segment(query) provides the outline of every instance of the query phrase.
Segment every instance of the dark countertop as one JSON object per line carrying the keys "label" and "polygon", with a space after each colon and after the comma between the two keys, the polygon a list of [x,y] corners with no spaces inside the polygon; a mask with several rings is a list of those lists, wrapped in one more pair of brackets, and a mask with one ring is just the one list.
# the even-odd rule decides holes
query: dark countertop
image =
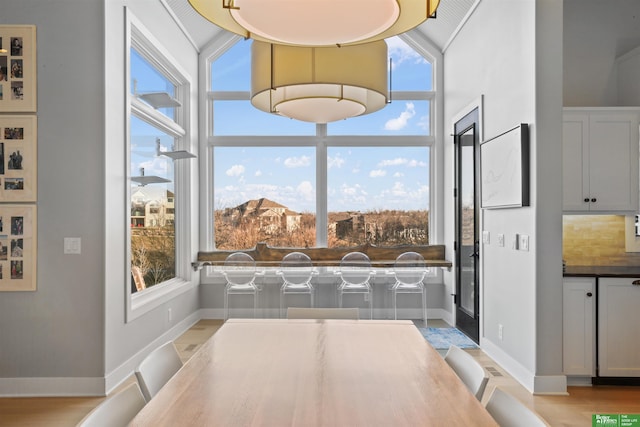
{"label": "dark countertop", "polygon": [[640,266],[571,266],[569,264],[563,274],[564,277],[640,277]]}

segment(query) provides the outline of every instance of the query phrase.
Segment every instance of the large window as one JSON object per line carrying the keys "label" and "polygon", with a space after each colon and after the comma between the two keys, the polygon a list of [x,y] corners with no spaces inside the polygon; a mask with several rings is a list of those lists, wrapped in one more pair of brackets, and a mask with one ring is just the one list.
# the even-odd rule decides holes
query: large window
{"label": "large window", "polygon": [[214,164],[214,204],[215,246],[219,249],[250,249],[258,242],[268,242],[271,246],[290,247],[306,247],[315,245],[316,233],[315,219],[316,215],[316,172],[315,149],[311,147],[295,147],[272,146],[268,147],[215,147],[213,152]]}
{"label": "large window", "polygon": [[401,39],[397,37],[387,40],[391,62],[391,103],[376,113],[327,124],[317,125],[289,119],[257,110],[250,103],[250,40],[239,40],[225,51],[214,52],[210,64],[210,88],[207,106],[212,123],[207,127],[211,161],[211,247],[222,250],[249,249],[261,241],[275,247],[325,247],[352,246],[365,243],[380,245],[425,244],[430,243],[431,165],[434,142],[432,113],[435,101],[432,63]]}
{"label": "large window", "polygon": [[152,37],[140,26],[131,25],[130,46],[128,58],[129,118],[128,158],[129,166],[129,199],[128,222],[129,257],[131,272],[130,292],[136,298],[157,288],[165,288],[174,283],[184,283],[187,258],[183,254],[188,238],[186,231],[187,202],[182,198],[188,188],[185,171],[188,165],[181,165],[169,154],[184,150],[188,143],[188,133],[184,125],[188,122],[188,80]]}

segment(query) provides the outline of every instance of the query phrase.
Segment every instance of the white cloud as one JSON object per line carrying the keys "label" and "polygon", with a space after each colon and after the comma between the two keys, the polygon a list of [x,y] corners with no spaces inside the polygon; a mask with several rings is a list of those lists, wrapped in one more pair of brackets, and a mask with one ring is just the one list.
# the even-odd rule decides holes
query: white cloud
{"label": "white cloud", "polygon": [[427,163],[426,162],[413,159],[414,160],[410,160],[407,164],[408,167],[427,167]]}
{"label": "white cloud", "polygon": [[386,172],[385,170],[377,169],[378,170],[374,170],[370,171],[369,175],[371,178],[382,177],[386,176]]}
{"label": "white cloud", "polygon": [[396,178],[400,178],[404,176],[404,174],[400,172],[397,172],[393,174],[393,177]]}
{"label": "white cloud", "polygon": [[344,165],[345,161],[345,159],[340,157],[341,156],[332,157],[328,156],[327,159],[327,165],[329,169],[334,168],[332,167],[340,168]]}
{"label": "white cloud", "polygon": [[303,181],[297,186],[296,190],[298,194],[306,200],[311,200],[315,199],[315,191],[311,182],[307,181]]}
{"label": "white cloud", "polygon": [[345,184],[341,187],[340,191],[342,198],[340,203],[341,205],[350,207],[350,209],[359,204],[364,204],[368,198],[368,194],[364,188],[358,184],[352,186],[348,186]]}
{"label": "white cloud", "polygon": [[430,134],[430,124],[429,117],[430,116],[426,115],[425,116],[421,116],[417,124],[418,127],[425,131],[426,134]]}
{"label": "white cloud", "polygon": [[285,159],[284,163],[285,167],[290,168],[292,168],[305,167],[310,165],[310,157],[306,156],[303,156],[299,157],[290,157],[286,159]]}
{"label": "white cloud", "polygon": [[408,160],[404,158],[394,158],[396,159],[385,160],[381,161],[378,165],[382,167],[387,166],[397,166],[405,164],[409,161]]}
{"label": "white cloud", "polygon": [[356,194],[357,192],[357,188],[355,187],[349,187],[345,185],[345,186],[342,187],[342,194],[348,196],[352,196]]}
{"label": "white cloud", "polygon": [[254,175],[255,176],[257,177],[262,176],[262,172],[261,170],[257,170]]}
{"label": "white cloud", "polygon": [[239,176],[243,174],[244,174],[245,170],[244,166],[240,165],[233,165],[233,166],[229,168],[226,172],[227,177],[228,176]]}
{"label": "white cloud", "polygon": [[390,191],[394,196],[405,196],[407,193],[405,187],[403,183],[398,181],[394,183],[394,185]]}
{"label": "white cloud", "polygon": [[144,174],[148,176],[154,175],[161,176],[166,176],[169,171],[168,163],[163,159],[159,157],[153,157],[155,158],[139,163],[137,170],[133,171],[134,176],[140,173],[140,168],[144,168]]}
{"label": "white cloud", "polygon": [[405,111],[402,112],[398,118],[391,119],[386,122],[384,126],[385,130],[400,130],[407,126],[408,121],[415,116],[415,107],[412,102],[408,102],[406,105]]}

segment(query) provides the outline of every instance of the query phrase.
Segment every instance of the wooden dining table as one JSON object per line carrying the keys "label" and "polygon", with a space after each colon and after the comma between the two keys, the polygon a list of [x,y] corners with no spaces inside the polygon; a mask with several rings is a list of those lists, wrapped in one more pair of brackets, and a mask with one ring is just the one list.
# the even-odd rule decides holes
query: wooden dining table
{"label": "wooden dining table", "polygon": [[233,319],[227,321],[166,384],[132,421],[132,426],[350,426],[493,426],[497,425],[483,406],[469,391],[436,350],[430,346],[411,321],[381,320],[335,320]]}

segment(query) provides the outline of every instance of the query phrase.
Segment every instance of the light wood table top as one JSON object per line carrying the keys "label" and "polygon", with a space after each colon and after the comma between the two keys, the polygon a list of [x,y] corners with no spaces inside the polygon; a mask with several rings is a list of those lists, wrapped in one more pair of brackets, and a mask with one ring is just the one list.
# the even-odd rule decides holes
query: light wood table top
{"label": "light wood table top", "polygon": [[297,320],[275,319],[232,319],[225,323],[143,409],[130,425],[137,426],[415,426],[493,426],[497,425],[477,399],[471,394],[444,360],[426,341],[411,321],[373,320]]}

